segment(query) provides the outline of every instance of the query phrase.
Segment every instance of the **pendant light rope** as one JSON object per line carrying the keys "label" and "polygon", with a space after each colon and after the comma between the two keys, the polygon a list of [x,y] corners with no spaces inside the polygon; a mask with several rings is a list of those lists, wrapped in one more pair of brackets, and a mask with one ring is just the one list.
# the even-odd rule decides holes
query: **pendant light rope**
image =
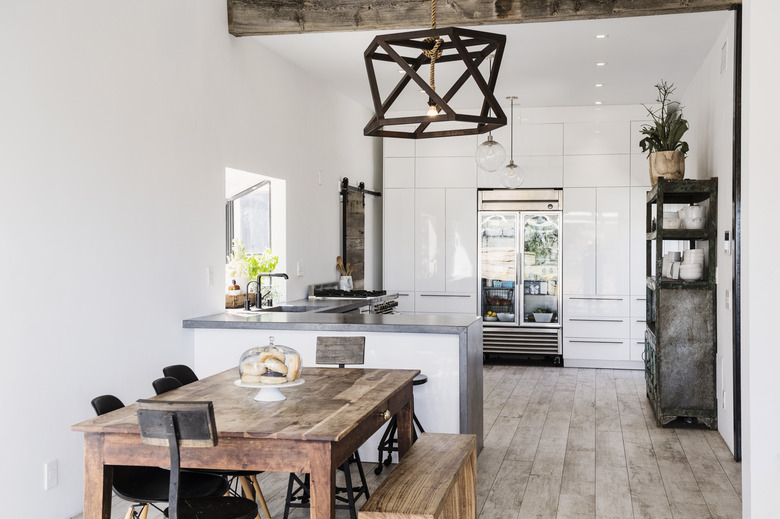
{"label": "pendant light rope", "polygon": [[[424,50],[422,51],[425,56],[430,59],[430,76],[429,83],[433,91],[435,91],[435,61],[442,56],[442,51],[438,49],[444,41],[438,36],[432,36],[423,40],[427,43],[431,43],[435,42],[433,46],[430,50]],[[436,0],[431,0],[431,29],[436,29]]]}

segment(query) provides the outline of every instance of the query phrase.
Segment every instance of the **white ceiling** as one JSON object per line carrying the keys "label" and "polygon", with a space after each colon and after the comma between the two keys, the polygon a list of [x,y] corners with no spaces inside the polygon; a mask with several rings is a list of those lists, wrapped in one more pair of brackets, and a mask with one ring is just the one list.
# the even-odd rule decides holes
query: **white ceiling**
{"label": "white ceiling", "polygon": [[[701,13],[579,21],[482,26],[474,29],[507,35],[507,43],[496,89],[497,99],[504,104],[507,95],[519,96],[516,104],[527,107],[554,106],[587,106],[601,100],[604,106],[654,102],[656,91],[653,87],[661,79],[676,84],[679,95],[683,93],[731,17],[728,11]],[[372,108],[363,54],[376,32],[342,32],[293,35],[252,37],[260,44],[368,108]],[[475,89],[456,95],[459,104],[472,107],[480,106],[481,98]],[[406,97],[400,100],[398,108],[407,110],[419,103]],[[437,68],[437,85],[446,83],[446,72]],[[391,74],[385,91],[401,77]],[[419,72],[424,79],[428,78],[427,66]],[[596,67],[596,62],[607,62],[605,67]],[[607,38],[597,39],[596,34],[608,34]],[[486,76],[487,62],[482,69]]]}

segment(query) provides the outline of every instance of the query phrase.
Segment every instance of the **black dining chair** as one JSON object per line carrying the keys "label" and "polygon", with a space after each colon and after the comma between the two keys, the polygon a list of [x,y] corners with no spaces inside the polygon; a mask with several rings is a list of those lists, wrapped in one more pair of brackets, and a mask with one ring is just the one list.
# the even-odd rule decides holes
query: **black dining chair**
{"label": "black dining chair", "polygon": [[212,497],[182,498],[179,486],[180,478],[188,473],[181,471],[180,463],[181,457],[180,446],[184,445],[189,448],[209,448],[217,445],[217,433],[212,402],[198,402],[143,400],[137,400],[137,414],[143,443],[168,447],[170,459],[171,474],[168,495],[168,508],[163,514],[170,519],[254,519],[257,515],[257,504],[253,500],[240,497]]}
{"label": "black dining chair", "polygon": [[[113,466],[113,489],[117,496],[132,503],[124,519],[146,517],[150,505],[158,510],[163,511],[157,504],[168,502],[171,474],[169,470],[157,467],[135,466]],[[228,489],[228,483],[225,478],[214,474],[187,472],[180,475],[179,482],[180,489],[179,493],[182,498],[188,498],[222,496]],[[124,407],[122,401],[114,395],[101,395],[91,401],[92,406],[98,416],[105,414]]]}
{"label": "black dining chair", "polygon": [[[364,364],[365,346],[365,337],[361,336],[348,337],[317,337],[315,360],[316,364],[321,365],[335,364],[342,368],[348,365],[360,365]],[[345,479],[345,486],[336,486],[336,509],[349,509],[351,519],[357,519],[356,502],[361,496],[370,497],[369,490],[359,454],[356,450],[338,469],[344,473]],[[297,474],[291,473],[288,480],[288,487],[283,518],[287,519],[291,508],[310,508],[310,473],[305,473],[302,478]],[[360,482],[358,486],[353,485],[350,467],[353,463],[357,466]],[[347,494],[345,497],[338,494]]]}
{"label": "black dining chair", "polygon": [[172,377],[177,379],[183,386],[199,380],[197,376],[191,368],[186,365],[178,364],[176,365],[171,365],[163,368],[163,375],[166,377]]}
{"label": "black dining chair", "polygon": [[[230,495],[239,496],[239,486],[245,496],[254,496],[262,508],[268,519],[271,517],[266,501],[257,480],[257,475],[261,472],[251,471],[219,470],[208,470],[207,472],[214,473],[228,478],[229,488]],[[156,394],[159,395],[178,388],[184,385],[180,380],[171,376],[164,376],[153,381],[152,384]],[[194,376],[194,372],[187,367],[183,366]],[[259,512],[256,519],[260,519]]]}

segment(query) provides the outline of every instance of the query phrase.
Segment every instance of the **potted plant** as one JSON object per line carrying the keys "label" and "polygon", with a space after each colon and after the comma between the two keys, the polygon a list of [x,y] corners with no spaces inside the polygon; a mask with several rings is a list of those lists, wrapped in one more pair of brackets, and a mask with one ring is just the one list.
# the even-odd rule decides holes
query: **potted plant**
{"label": "potted plant", "polygon": [[656,183],[659,176],[668,179],[684,179],[684,158],[689,149],[687,142],[681,141],[682,137],[689,128],[688,122],[683,118],[682,109],[678,102],[670,101],[669,97],[675,90],[675,86],[662,80],[659,84],[654,85],[658,91],[657,101],[660,105],[659,109],[654,110],[645,106],[653,120],[653,124],[644,125],[640,131],[645,137],[639,142],[642,150],[648,152],[650,179],[653,187]]}

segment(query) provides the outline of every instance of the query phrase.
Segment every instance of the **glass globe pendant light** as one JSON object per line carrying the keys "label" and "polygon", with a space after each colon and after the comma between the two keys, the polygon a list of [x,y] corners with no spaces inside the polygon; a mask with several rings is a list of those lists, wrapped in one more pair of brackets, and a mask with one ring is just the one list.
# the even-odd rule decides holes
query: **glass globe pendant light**
{"label": "glass globe pendant light", "polygon": [[514,115],[513,117],[514,100],[518,98],[515,96],[510,96],[506,98],[511,101],[510,114],[510,163],[502,170],[501,177],[501,182],[504,187],[511,189],[517,188],[524,182],[524,172],[518,165],[514,163],[513,156],[513,137]]}
{"label": "glass globe pendant light", "polygon": [[[475,159],[479,168],[488,172],[495,172],[502,166],[506,158],[506,152],[504,147],[499,143],[493,139],[492,132],[489,132],[486,140],[479,145],[475,153]],[[494,54],[489,55],[491,72],[492,71]]]}
{"label": "glass globe pendant light", "polygon": [[492,133],[489,133],[487,139],[478,146],[475,155],[476,162],[479,168],[488,172],[495,172],[502,166],[506,158],[506,152],[503,146],[493,139]]}

